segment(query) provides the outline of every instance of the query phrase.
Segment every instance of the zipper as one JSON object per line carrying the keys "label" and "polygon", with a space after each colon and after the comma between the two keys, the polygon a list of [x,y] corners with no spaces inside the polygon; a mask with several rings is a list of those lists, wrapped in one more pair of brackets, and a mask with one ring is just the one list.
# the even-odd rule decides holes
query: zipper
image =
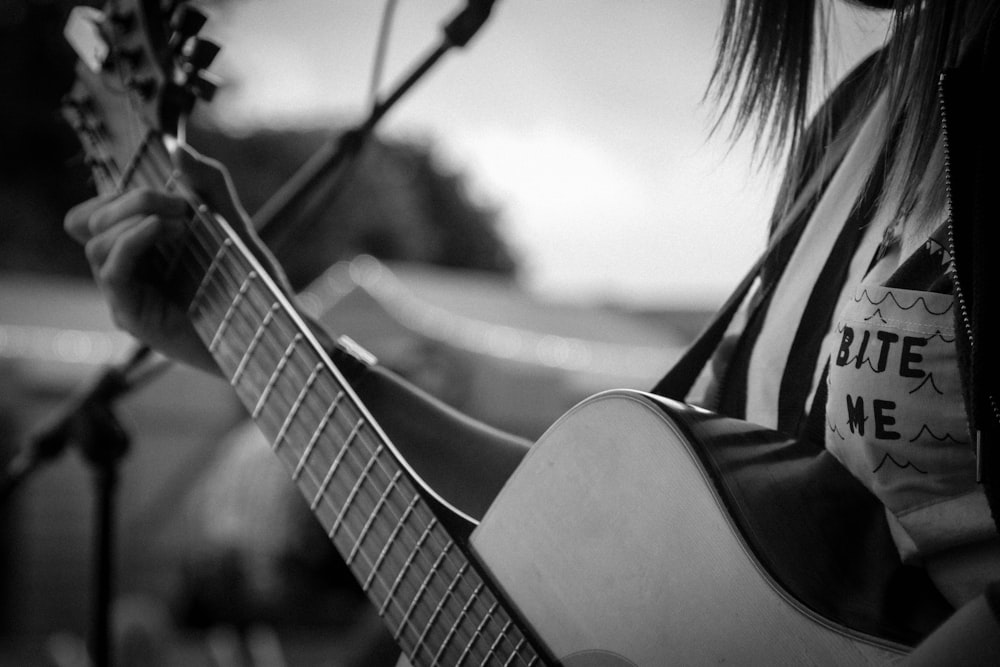
{"label": "zipper", "polygon": [[[942,72],[938,82],[938,97],[942,144],[944,155],[945,198],[947,210],[947,237],[950,256],[954,298],[958,307],[959,316],[971,351],[975,346],[976,342],[963,288],[959,276],[956,260],[954,231],[955,227],[953,214],[952,203],[951,158],[948,136],[948,123],[945,100],[945,83],[948,72]],[[981,484],[983,475],[982,432],[977,423],[970,423],[975,443],[976,469],[976,481]],[[1000,410],[992,393],[987,391],[987,400],[996,422],[1000,423]],[[969,411],[970,420],[976,417],[974,404]]]}

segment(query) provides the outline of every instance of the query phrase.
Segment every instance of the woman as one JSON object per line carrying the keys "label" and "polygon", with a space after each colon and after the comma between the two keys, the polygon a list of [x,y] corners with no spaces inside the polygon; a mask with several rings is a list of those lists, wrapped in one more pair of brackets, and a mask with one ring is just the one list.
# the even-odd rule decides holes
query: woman
{"label": "woman", "polygon": [[[806,126],[814,53],[824,53],[825,25],[814,26],[818,8],[807,0],[729,0],[712,87],[724,112],[733,112],[736,134],[752,130],[763,150],[789,150],[787,173],[772,222],[772,246],[758,276],[717,329],[719,340],[704,371],[696,358],[660,388],[725,413],[821,443],[884,504],[891,537],[902,559],[923,565],[942,595],[959,611],[910,657],[915,662],[955,656],[959,646],[972,662],[1000,656],[1000,625],[990,611],[990,581],[1000,580],[1000,555],[993,488],[1000,464],[992,450],[999,427],[993,387],[996,369],[985,290],[992,284],[985,254],[993,239],[987,195],[997,176],[994,157],[1000,147],[1000,133],[978,96],[1000,71],[1000,48],[993,45],[998,13],[991,0],[890,0],[857,3],[894,11],[894,27],[885,47],[846,78]],[[380,424],[428,483],[462,510],[480,517],[530,444],[463,417],[410,388],[383,368],[372,366],[330,344]],[[66,230],[86,247],[87,257],[121,327],[166,353],[210,370],[215,366],[183,314],[136,276],[140,258],[157,241],[182,235],[187,208],[182,200],[162,193],[136,189],[121,196],[88,201],[67,214]],[[224,173],[189,153],[178,155],[189,181],[232,222],[247,218],[228,197]],[[266,261],[266,255],[248,230],[244,235]]]}

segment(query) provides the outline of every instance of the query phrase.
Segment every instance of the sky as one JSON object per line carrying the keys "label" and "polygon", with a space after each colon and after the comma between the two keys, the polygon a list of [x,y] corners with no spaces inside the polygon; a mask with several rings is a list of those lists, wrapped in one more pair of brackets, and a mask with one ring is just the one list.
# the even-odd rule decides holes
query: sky
{"label": "sky", "polygon": [[[612,302],[645,307],[688,305],[715,307],[725,298],[764,247],[766,220],[778,177],[770,166],[760,169],[746,144],[730,145],[724,133],[709,136],[715,115],[703,98],[711,70],[722,0],[498,0],[488,23],[465,49],[454,49],[397,104],[378,128],[384,136],[429,140],[446,163],[467,173],[473,195],[501,209],[501,230],[523,263],[525,286],[544,297],[563,300]],[[228,84],[212,104],[212,112],[235,130],[257,126],[362,119],[369,103],[374,57],[385,3],[368,0],[241,0],[216,10],[203,33],[224,45],[213,69]],[[393,17],[381,87],[384,94],[439,41],[441,25],[463,5],[453,0],[398,0]],[[843,68],[883,38],[884,24],[852,9],[839,17],[843,42],[835,68]]]}

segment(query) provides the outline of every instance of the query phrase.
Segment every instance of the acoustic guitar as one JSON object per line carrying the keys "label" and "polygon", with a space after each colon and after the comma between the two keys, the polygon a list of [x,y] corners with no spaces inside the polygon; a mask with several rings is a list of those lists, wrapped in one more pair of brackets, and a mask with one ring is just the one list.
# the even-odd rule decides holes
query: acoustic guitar
{"label": "acoustic guitar", "polygon": [[[856,484],[817,453],[781,435],[640,391],[609,391],[586,400],[560,419],[536,444],[478,525],[428,488],[385,435],[287,297],[230,225],[175,179],[170,148],[183,140],[183,124],[198,98],[209,98],[216,86],[206,69],[219,47],[197,36],[206,17],[191,6],[155,0],[112,0],[103,10],[76,8],[65,32],[79,55],[78,78],[64,106],[103,193],[148,186],[181,192],[195,210],[185,240],[157,251],[150,261],[185,307],[195,328],[399,645],[406,660],[415,665],[590,666],[732,664],[887,664],[942,618],[933,602],[916,606],[887,623],[883,607],[900,580],[899,562],[851,564],[858,549],[827,517],[877,507]],[[886,546],[883,530],[863,521],[860,530]],[[840,492],[861,500],[840,501]]]}

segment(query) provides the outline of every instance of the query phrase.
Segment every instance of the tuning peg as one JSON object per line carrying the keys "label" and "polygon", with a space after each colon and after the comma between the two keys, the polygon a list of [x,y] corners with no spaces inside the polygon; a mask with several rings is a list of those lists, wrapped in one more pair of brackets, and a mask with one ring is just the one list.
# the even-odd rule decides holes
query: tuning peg
{"label": "tuning peg", "polygon": [[207,15],[201,11],[183,2],[173,13],[170,22],[170,27],[174,32],[178,42],[183,42],[198,33],[207,21]]}
{"label": "tuning peg", "polygon": [[207,102],[213,98],[220,85],[219,81],[206,72],[201,72],[190,76],[188,80],[188,86],[194,95]]}
{"label": "tuning peg", "polygon": [[187,41],[182,49],[182,53],[186,59],[191,69],[195,71],[206,69],[216,57],[221,49],[221,46],[216,43],[209,40],[199,38],[195,38]]}
{"label": "tuning peg", "polygon": [[118,9],[114,9],[108,17],[109,22],[119,31],[128,31],[134,26],[135,20],[135,16],[134,12]]}
{"label": "tuning peg", "polygon": [[83,161],[85,166],[93,170],[98,169],[106,170],[107,168],[106,162],[100,157],[91,153],[87,153],[84,157]]}
{"label": "tuning peg", "polygon": [[82,116],[76,108],[67,105],[62,109],[63,116],[73,130],[78,133],[86,127]]}
{"label": "tuning peg", "polygon": [[63,115],[74,130],[80,130],[86,128],[87,124],[93,117],[94,104],[92,98],[86,95],[68,94],[62,98],[62,109]]}
{"label": "tuning peg", "polygon": [[[114,53],[118,58],[132,68],[136,68],[144,57],[144,53],[140,47],[121,47]],[[110,58],[106,62],[106,66],[110,66]]]}
{"label": "tuning peg", "polygon": [[64,95],[61,100],[61,106],[65,108],[77,111],[93,104],[91,100],[87,95],[80,95],[75,91]]}
{"label": "tuning peg", "polygon": [[133,77],[126,80],[127,85],[137,91],[140,97],[145,100],[152,98],[156,91],[157,83],[152,77],[145,76]]}

